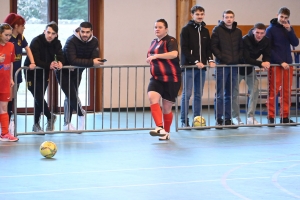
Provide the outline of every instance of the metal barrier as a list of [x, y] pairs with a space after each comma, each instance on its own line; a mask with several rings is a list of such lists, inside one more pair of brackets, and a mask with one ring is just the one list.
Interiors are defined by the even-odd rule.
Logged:
[[[243, 124], [235, 125], [216, 125], [216, 111], [218, 107], [214, 105], [216, 98], [215, 99], [216, 91], [215, 82], [217, 81], [216, 70], [223, 70], [223, 80], [225, 72], [224, 69], [228, 68], [231, 74], [235, 69], [239, 73], [241, 67], [246, 67], [255, 66], [244, 64], [239, 65], [217, 65], [216, 68], [210, 68], [206, 66], [208, 68], [206, 78], [207, 76], [204, 86], [202, 100], [214, 100], [214, 102], [210, 101], [205, 101], [200, 108], [200, 116], [204, 118], [206, 122], [205, 124], [196, 127], [190, 124], [190, 127], [181, 127], [180, 122], [182, 121], [186, 126], [189, 122], [193, 122], [193, 118], [197, 116], [190, 113], [189, 114], [192, 119], [179, 119], [178, 114], [180, 115], [179, 109], [176, 109], [176, 120], [175, 118], [176, 130], [204, 129], [213, 128], [219, 129], [226, 128], [251, 127], [255, 127], [279, 125], [281, 126], [299, 125], [298, 114], [300, 92], [299, 85], [300, 79], [299, 68], [293, 68], [293, 77], [289, 77], [288, 79], [292, 78], [293, 82], [291, 92], [292, 97], [290, 103], [292, 111], [289, 112], [288, 118], [290, 118], [296, 123], [278, 123], [280, 121], [279, 114], [279, 105], [280, 99], [279, 94], [275, 95], [278, 97], [274, 99], [274, 101], [276, 112], [274, 119], [277, 115], [277, 123], [275, 119], [275, 124], [269, 124], [267, 119], [268, 109], [266, 105], [266, 101], [269, 97], [268, 71], [256, 67], [255, 71], [257, 75], [253, 74], [253, 78], [257, 77], [259, 82], [258, 91], [259, 102], [257, 104], [256, 111], [254, 115], [261, 124], [257, 125], [251, 124], [247, 124], [247, 117], [249, 96], [247, 85], [243, 83], [239, 85], [238, 100], [238, 105], [240, 110], [237, 117], [240, 118]], [[196, 74], [195, 68], [194, 64], [193, 66], [182, 66], [183, 72], [183, 85], [186, 85], [185, 74], [189, 68], [193, 78]], [[231, 116], [233, 101], [231, 92], [229, 100], [230, 102], [230, 116]], [[183, 110], [189, 111], [190, 106], [189, 102]], [[183, 87], [183, 93], [187, 93], [186, 87]], [[222, 116], [225, 117], [225, 109], [223, 109]], [[299, 64], [290, 64], [290, 66], [299, 66]], [[224, 91], [225, 85], [223, 81], [222, 90]], [[199, 79], [201, 79], [203, 75], [199, 74]], [[176, 108], [180, 106], [176, 101]], [[230, 88], [232, 88], [232, 82], [230, 82]], [[274, 64], [273, 64], [270, 66], [279, 66]], [[194, 81], [192, 87], [195, 88]], [[274, 83], [275, 88], [278, 83]], [[193, 94], [190, 99], [194, 99]], [[181, 112], [181, 116], [185, 116]], [[224, 102], [222, 104], [225, 108]], [[238, 74], [235, 75], [239, 78]], [[224, 97], [222, 101], [225, 101]], [[201, 89], [202, 85], [199, 86]], [[185, 112], [186, 115], [189, 113]]]
[[[84, 94], [78, 94], [85, 104], [82, 108], [86, 109], [87, 105], [94, 107], [85, 116], [85, 130], [63, 131], [63, 115], [61, 98], [65, 94], [60, 88], [58, 91], [59, 95], [59, 99], [50, 98], [51, 105], [57, 100], [59, 109], [55, 114], [57, 115], [56, 127], [54, 131], [32, 132], [31, 127], [34, 123], [32, 115], [29, 115], [28, 110], [29, 105], [27, 97], [28, 90], [25, 91], [25, 113], [17, 114], [18, 102], [17, 87], [14, 88], [14, 92], [15, 102], [14, 106], [15, 120], [15, 135], [41, 134], [70, 133], [92, 132], [136, 130], [149, 130], [155, 127], [149, 108], [149, 102], [147, 96], [147, 88], [150, 77], [149, 69], [149, 65], [118, 65], [114, 66], [103, 66], [99, 67], [85, 68], [85, 74], [82, 78], [82, 82], [86, 82], [84, 89]], [[181, 96], [176, 99], [175, 108], [175, 117], [173, 121], [176, 130], [219, 128], [234, 128], [238, 127], [237, 125], [223, 126], [216, 126], [215, 121], [213, 101], [215, 94], [215, 69], [209, 69], [206, 73], [206, 78], [202, 100], [201, 114], [206, 120], [205, 126], [196, 127], [194, 126], [182, 128], [179, 117], [180, 113], [179, 104]], [[241, 111], [238, 116], [245, 122], [247, 116], [243, 114], [248, 112], [248, 93], [246, 85], [240, 86], [239, 97], [239, 103]], [[268, 98], [268, 90], [267, 75], [265, 71], [258, 70], [257, 76], [259, 80], [260, 99], [264, 98]], [[266, 108], [264, 100], [258, 102], [256, 116], [261, 125], [252, 125], [246, 124], [238, 126], [267, 126], [271, 124], [266, 123], [265, 110]], [[299, 89], [294, 87], [297, 85], [293, 83], [292, 94], [293, 98], [291, 102], [295, 112], [289, 116], [299, 125], [298, 114], [298, 101], [299, 97], [298, 93]], [[102, 78], [103, 82], [101, 86], [97, 85], [98, 78], [94, 72], [92, 83], [94, 90], [90, 91], [88, 86], [90, 75], [90, 69], [98, 69], [100, 68], [104, 70]], [[102, 110], [96, 113], [96, 89], [101, 90], [102, 92], [101, 106]], [[83, 69], [80, 67], [68, 66], [64, 66], [64, 69], [72, 70]], [[30, 69], [27, 67], [22, 67], [16, 72], [15, 79], [16, 81], [17, 74], [24, 70], [25, 72]], [[294, 78], [297, 82], [299, 76], [298, 69], [294, 69]], [[218, 65], [216, 68], [230, 67], [231, 72], [236, 66]], [[184, 72], [189, 68], [193, 68], [196, 66], [182, 66]], [[78, 126], [78, 122], [73, 113], [73, 118], [72, 122]], [[43, 116], [41, 120], [43, 130], [46, 120]], [[93, 99], [94, 104], [90, 105], [90, 95]], [[51, 113], [55, 110], [53, 106], [50, 107]], [[237, 65], [240, 67], [251, 66], [249, 65]], [[50, 93], [51, 95], [54, 91], [53, 86]], [[184, 109], [189, 110], [190, 104]], [[297, 66], [300, 64], [291, 64], [291, 66]], [[38, 67], [34, 70], [44, 70]], [[229, 102], [232, 106], [232, 97]], [[280, 124], [283, 125], [292, 125], [290, 124]], [[225, 110], [222, 114], [225, 115]], [[57, 82], [53, 80], [50, 82]], [[77, 103], [80, 103], [78, 99]]]
[[[63, 131], [63, 103], [58, 103], [59, 111], [55, 113], [57, 118], [55, 131], [32, 132], [30, 125], [33, 125], [32, 115], [28, 113], [28, 107], [32, 107], [27, 99], [28, 94], [28, 90], [25, 91], [25, 113], [17, 113], [18, 104], [19, 104], [17, 92], [17, 88], [14, 88], [15, 102], [14, 106], [15, 120], [15, 135], [40, 134], [50, 134], [66, 132], [67, 133], [72, 133], [93, 132], [127, 130], [148, 130], [154, 127], [152, 119], [149, 113], [149, 104], [147, 96], [147, 83], [150, 77], [148, 70], [146, 74], [146, 67], [149, 71], [149, 65], [124, 65], [120, 66], [105, 66], [88, 68], [84, 68], [86, 72], [82, 78], [82, 82], [86, 82], [83, 95], [81, 95], [80, 99], [85, 101], [88, 105], [90, 101], [89, 96], [92, 96], [94, 104], [88, 106], [92, 106], [92, 110], [88, 111], [85, 117], [86, 121], [85, 130]], [[94, 91], [89, 91], [89, 73], [91, 69], [98, 69], [100, 68], [104, 70], [102, 80], [109, 78], [109, 80], [106, 85], [96, 85], [99, 78], [94, 72], [92, 85], [94, 86]], [[101, 102], [102, 112], [96, 112], [96, 89], [103, 91]], [[60, 87], [58, 91], [60, 99], [56, 100], [50, 97], [50, 102], [61, 102], [61, 97], [65, 96]], [[16, 72], [15, 77], [24, 70], [25, 72], [30, 69], [27, 67], [22, 67]], [[83, 69], [82, 67], [64, 66], [64, 69], [74, 70], [79, 69]], [[46, 128], [42, 125], [47, 121], [43, 116], [40, 121], [42, 130]], [[75, 127], [78, 127], [78, 122], [73, 115], [72, 121]], [[53, 106], [49, 108], [53, 114], [54, 110]], [[44, 70], [38, 67], [34, 70]], [[52, 86], [50, 94], [54, 93]], [[82, 107], [86, 110], [87, 104]]]

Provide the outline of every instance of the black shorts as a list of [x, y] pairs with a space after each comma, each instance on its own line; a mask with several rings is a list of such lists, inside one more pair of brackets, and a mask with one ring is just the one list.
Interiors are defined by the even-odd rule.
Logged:
[[148, 92], [150, 91], [154, 91], [160, 94], [163, 99], [173, 102], [175, 102], [175, 100], [178, 95], [179, 90], [181, 86], [181, 82], [164, 82], [151, 78], [148, 87]]

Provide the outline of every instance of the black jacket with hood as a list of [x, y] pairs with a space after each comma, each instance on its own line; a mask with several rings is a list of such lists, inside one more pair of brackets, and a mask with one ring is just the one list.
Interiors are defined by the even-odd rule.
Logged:
[[220, 21], [219, 25], [215, 26], [212, 32], [211, 42], [211, 46], [212, 52], [216, 58], [216, 63], [218, 64], [222, 64], [231, 65], [243, 63], [243, 49], [242, 34], [241, 30], [237, 27], [237, 22], [233, 22], [232, 27], [232, 29], [227, 28], [225, 25], [224, 21]]
[[[270, 62], [271, 56], [271, 46], [270, 41], [268, 37], [264, 36], [261, 41], [257, 42], [253, 34], [253, 29], [251, 29], [248, 33], [247, 35], [243, 36], [243, 44], [244, 50], [243, 52], [245, 64], [249, 64], [261, 67], [262, 62]], [[251, 67], [246, 67], [247, 69], [247, 75], [251, 73], [252, 73], [253, 69], [252, 65]], [[241, 75], [245, 75], [245, 68], [241, 66], [240, 71], [239, 71]], [[257, 60], [262, 54], [262, 61]]]
[[205, 66], [209, 60], [212, 60], [212, 55], [210, 41], [210, 37], [209, 30], [204, 26], [207, 25], [203, 22], [199, 23], [201, 24], [195, 23], [195, 20], [191, 20], [182, 28], [180, 36], [181, 52], [181, 65], [195, 65], [195, 63], [200, 62], [202, 62]]
[[[65, 65], [70, 65], [74, 66], [83, 67], [85, 67], [78, 70], [80, 73], [87, 67], [93, 67], [94, 64], [92, 59], [99, 58], [99, 50], [98, 39], [92, 35], [87, 41], [83, 41], [80, 36], [79, 33], [79, 28], [78, 28], [74, 31], [73, 35], [68, 38], [63, 49], [63, 51], [65, 59]], [[73, 70], [75, 71], [71, 71], [71, 76], [77, 76], [76, 72], [77, 70]], [[68, 74], [69, 70], [70, 69], [63, 69], [62, 73], [67, 74]]]
[[[64, 59], [63, 55], [61, 42], [59, 41], [57, 37], [52, 41], [50, 43], [46, 40], [45, 35], [44, 33], [36, 37], [31, 41], [30, 48], [32, 52], [36, 66], [43, 68], [44, 70], [37, 69], [35, 70], [27, 70], [27, 78], [26, 75], [26, 71], [24, 71], [25, 76], [28, 82], [29, 81], [33, 81], [35, 77], [37, 81], [38, 80], [43, 80], [43, 71], [45, 71], [45, 79], [47, 80], [49, 79], [49, 75], [51, 62], [55, 60], [55, 55], [56, 53], [57, 60], [61, 62], [64, 66]], [[29, 66], [31, 62], [30, 61], [28, 56], [27, 56], [24, 63], [24, 66]], [[36, 75], [34, 75], [34, 71], [36, 71]]]

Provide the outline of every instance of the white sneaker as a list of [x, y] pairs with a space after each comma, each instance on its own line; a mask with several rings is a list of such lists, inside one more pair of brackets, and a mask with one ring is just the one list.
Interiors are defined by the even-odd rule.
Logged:
[[248, 117], [247, 120], [247, 124], [250, 125], [259, 125], [262, 123], [260, 123], [253, 117]]
[[160, 127], [156, 127], [155, 130], [151, 130], [150, 133], [151, 136], [165, 136], [167, 133], [164, 129]]
[[245, 124], [241, 121], [240, 117], [235, 117], [237, 118], [232, 118], [232, 122], [236, 125], [243, 125]]
[[76, 130], [74, 126], [70, 123], [68, 124], [63, 126], [63, 130], [66, 131]]
[[159, 137], [159, 140], [170, 140], [170, 133], [166, 132], [166, 135], [162, 137]]
[[78, 116], [78, 130], [84, 130], [85, 128], [85, 116], [84, 115], [82, 116]]

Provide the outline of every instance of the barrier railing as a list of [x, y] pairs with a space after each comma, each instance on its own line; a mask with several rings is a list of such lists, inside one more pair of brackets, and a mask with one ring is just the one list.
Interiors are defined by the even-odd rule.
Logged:
[[[147, 67], [149, 71], [149, 65], [124, 65], [120, 66], [105, 66], [88, 68], [84, 68], [87, 72], [82, 78], [82, 82], [86, 82], [85, 89], [82, 90], [84, 94], [78, 94], [82, 102], [83, 98], [88, 105], [90, 101], [89, 97], [91, 96], [94, 100], [94, 105], [89, 105], [93, 107], [85, 116], [86, 125], [84, 130], [63, 131], [63, 104], [58, 102], [59, 111], [55, 113], [57, 118], [55, 131], [32, 132], [30, 124], [33, 124], [33, 116], [28, 113], [28, 107], [34, 107], [28, 105], [33, 103], [28, 103], [27, 97], [28, 90], [25, 91], [25, 113], [19, 114], [17, 112], [19, 101], [18, 102], [17, 88], [14, 88], [15, 100], [14, 108], [15, 118], [15, 134], [19, 135], [34, 134], [56, 133], [60, 133], [64, 132], [68, 133], [97, 132], [103, 131], [132, 130], [148, 130], [153, 128], [153, 122], [148, 108], [149, 106], [146, 89], [148, 85], [145, 83], [149, 80], [145, 71]], [[92, 83], [89, 80], [89, 69], [98, 69], [103, 69], [102, 77], [97, 77], [95, 72]], [[96, 104], [98, 103], [96, 97], [96, 90], [100, 90], [103, 91], [101, 98], [102, 105], [99, 106], [103, 108], [100, 112], [96, 112]], [[50, 100], [51, 104], [56, 101], [61, 102], [61, 98], [65, 95], [60, 86], [58, 91], [60, 99], [56, 100], [51, 95]], [[75, 119], [76, 114], [73, 113], [72, 121], [75, 127], [78, 128], [78, 120]], [[83, 69], [80, 67], [68, 66], [64, 66], [64, 69], [72, 70]], [[15, 77], [24, 70], [26, 71], [30, 69], [27, 67], [21, 67], [16, 73]], [[106, 81], [105, 85], [96, 85], [99, 78]], [[42, 125], [47, 121], [43, 116], [40, 121], [42, 130], [46, 128]], [[93, 85], [94, 91], [89, 91], [89, 84]], [[54, 111], [53, 106], [49, 108], [52, 113]], [[54, 92], [52, 87], [50, 87], [51, 90], [50, 95]], [[38, 67], [34, 70], [44, 70]], [[82, 108], [86, 110], [87, 105]]]
[[[218, 109], [218, 105], [215, 103], [217, 98], [222, 98], [221, 106], [225, 107], [225, 101], [228, 100], [230, 105], [229, 112], [230, 119], [237, 118], [232, 116], [232, 105], [235, 103], [232, 98], [232, 93], [228, 95], [227, 99], [223, 96], [215, 98], [216, 92], [215, 83], [220, 76], [216, 76], [216, 70], [221, 70], [221, 77], [224, 81], [226, 72], [225, 69], [231, 74], [236, 73], [236, 79], [241, 68], [248, 67], [253, 67], [255, 66], [244, 64], [238, 65], [217, 65], [216, 68], [210, 68], [206, 66], [208, 69], [206, 73], [206, 81], [203, 87], [203, 95], [200, 100], [210, 99], [214, 101], [202, 103], [200, 110], [200, 114], [194, 114], [198, 112], [196, 111], [182, 113], [182, 110], [189, 111], [190, 103], [186, 104], [184, 109], [182, 109], [183, 105], [183, 99], [181, 102], [181, 114], [177, 108], [176, 111], [176, 117], [175, 121], [176, 125], [176, 130], [203, 129], [212, 128], [221, 128], [254, 127], [268, 126], [272, 127], [279, 124], [283, 126], [297, 125], [299, 124], [298, 115], [299, 99], [300, 95], [299, 90], [300, 76], [298, 68], [294, 68], [292, 77], [288, 76], [286, 80], [282, 77], [281, 80], [290, 84], [288, 80], [293, 79], [293, 82], [291, 92], [291, 99], [289, 99], [289, 103], [291, 106], [292, 111], [289, 111], [287, 118], [292, 119], [295, 123], [279, 123], [281, 119], [278, 117], [280, 112], [280, 106], [278, 105], [280, 101], [279, 93], [275, 95], [277, 97], [272, 100], [275, 106], [275, 116], [274, 118], [275, 124], [270, 124], [267, 119], [268, 111], [266, 100], [269, 99], [269, 90], [270, 86], [268, 80], [268, 70], [256, 67], [252, 77], [253, 81], [257, 77], [259, 83], [258, 88], [258, 102], [253, 115], [260, 124], [247, 124], [247, 113], [249, 110], [249, 105], [248, 103], [250, 95], [247, 86], [244, 82], [248, 82], [244, 80], [240, 86], [239, 84], [238, 99], [238, 105], [239, 109], [237, 117], [241, 120], [242, 124], [228, 125], [223, 124], [218, 126], [216, 113]], [[182, 98], [185, 99], [184, 95], [188, 92], [189, 86], [185, 87], [187, 78], [185, 79], [188, 69], [193, 78], [196, 77], [201, 80], [202, 75], [194, 69], [198, 69], [194, 66], [182, 66], [183, 72], [183, 81]], [[198, 122], [197, 126], [193, 126], [193, 119], [198, 115], [205, 119], [206, 123], [202, 125]], [[222, 109], [222, 120], [225, 121], [226, 114], [225, 109]], [[223, 81], [221, 88], [218, 89], [224, 92], [226, 84]], [[274, 89], [278, 84], [283, 86], [283, 82], [274, 82]], [[194, 95], [191, 95], [190, 101], [196, 100], [195, 99]], [[192, 88], [195, 89], [195, 83], [192, 81]], [[299, 66], [299, 64], [290, 64], [290, 66]], [[179, 107], [180, 103], [176, 102], [176, 107]], [[232, 82], [230, 82], [229, 88], [232, 88]], [[279, 65], [273, 64], [270, 66], [277, 66]], [[274, 76], [279, 72], [275, 72]], [[202, 88], [202, 84], [198, 87]], [[281, 87], [279, 91], [283, 91]], [[290, 97], [282, 97], [286, 99]], [[192, 105], [192, 109], [196, 108]], [[187, 117], [189, 113], [190, 118]], [[186, 115], [186, 117], [181, 117]]]
[[[155, 127], [149, 108], [149, 102], [147, 96], [147, 88], [150, 77], [149, 69], [149, 65], [117, 65], [113, 66], [106, 66], [86, 68], [80, 85], [84, 85], [83, 89], [76, 94], [80, 97], [77, 101], [78, 105], [80, 98], [84, 103], [83, 108], [86, 110], [87, 105], [92, 106], [92, 109], [85, 114], [85, 130], [79, 130], [65, 131], [63, 128], [64, 123], [63, 116], [63, 110], [62, 97], [64, 93], [59, 86], [59, 99], [54, 99], [54, 94], [49, 98], [51, 103], [50, 112], [54, 113], [54, 102], [60, 102], [55, 106], [58, 106], [57, 119], [54, 131], [32, 132], [31, 126], [34, 122], [33, 117], [28, 111], [29, 106], [34, 104], [29, 101], [27, 96], [28, 90], [25, 91], [25, 107], [25, 113], [18, 113], [17, 110], [19, 102], [17, 88], [14, 88], [14, 92], [15, 102], [14, 106], [15, 120], [15, 135], [39, 134], [70, 133], [92, 132], [136, 130], [149, 130]], [[231, 128], [251, 126], [269, 126], [266, 116], [265, 98], [268, 98], [268, 88], [269, 86], [267, 81], [268, 75], [266, 71], [256, 70], [258, 72], [257, 77], [259, 81], [259, 96], [262, 100], [257, 103], [255, 116], [261, 125], [251, 125], [246, 123], [248, 107], [248, 98], [249, 96], [246, 85], [241, 85], [238, 98], [240, 111], [238, 115], [245, 123], [240, 125], [226, 125], [216, 126], [215, 111], [213, 104], [215, 96], [216, 69], [226, 67], [232, 74], [232, 70], [237, 67], [238, 73], [240, 67], [246, 67], [251, 65], [240, 65], [236, 66], [218, 65], [215, 69], [211, 68], [206, 71], [206, 79], [204, 83], [202, 101], [200, 108], [200, 114], [206, 121], [205, 126], [199, 126], [181, 127], [180, 110], [181, 94], [177, 99], [174, 107], [175, 115], [172, 126], [177, 130], [192, 129], [225, 128]], [[295, 67], [293, 77], [292, 97], [291, 102], [293, 111], [287, 116], [295, 121], [295, 125], [299, 124], [298, 115], [299, 93], [298, 82], [298, 69]], [[89, 80], [90, 76], [89, 69], [103, 69], [102, 78], [94, 74], [92, 83]], [[99, 106], [103, 109], [99, 112], [95, 110], [97, 103], [96, 90], [102, 90], [101, 100], [102, 104]], [[195, 66], [182, 66], [184, 76], [187, 69], [191, 68], [193, 76]], [[77, 129], [78, 123], [77, 115], [73, 114], [72, 122]], [[78, 70], [83, 68], [71, 66], [64, 66], [64, 69], [73, 70]], [[44, 125], [47, 120], [42, 114], [41, 123], [42, 129], [45, 129]], [[29, 70], [29, 67], [23, 67], [16, 72], [15, 80], [19, 72]], [[276, 115], [278, 115], [278, 98], [274, 99], [276, 106]], [[99, 78], [103, 80], [102, 85], [96, 85]], [[189, 102], [184, 109], [187, 111], [191, 109]], [[54, 88], [50, 86], [50, 94], [53, 94]], [[90, 92], [89, 87], [93, 85], [94, 90]], [[189, 111], [189, 117], [194, 118], [193, 114]], [[223, 110], [221, 115], [225, 116], [225, 110]], [[225, 84], [222, 84], [222, 89], [225, 90]], [[289, 66], [297, 66], [300, 64], [292, 64]], [[230, 106], [234, 102], [230, 98]], [[34, 70], [44, 70], [38, 67]], [[288, 123], [279, 125], [292, 125]], [[192, 88], [196, 88], [193, 82]], [[183, 84], [186, 79], [187, 78], [183, 78]], [[231, 81], [229, 86], [232, 87]], [[191, 100], [195, 97], [192, 95]], [[94, 101], [93, 105], [89, 104]], [[80, 78], [78, 74], [77, 80]], [[185, 86], [182, 90], [186, 90]], [[93, 101], [89, 98], [93, 98]]]

